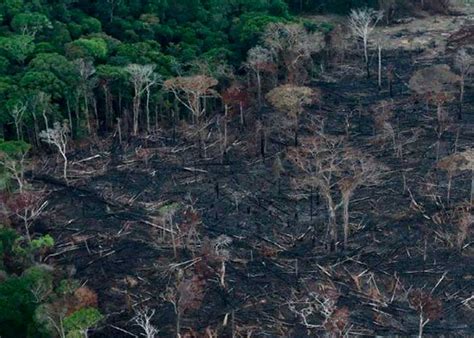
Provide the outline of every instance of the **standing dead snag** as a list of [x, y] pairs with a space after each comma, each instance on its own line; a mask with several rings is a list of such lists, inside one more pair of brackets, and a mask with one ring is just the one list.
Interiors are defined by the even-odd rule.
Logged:
[[438, 161], [439, 153], [439, 145], [442, 136], [447, 129], [449, 124], [449, 118], [443, 107], [443, 105], [452, 99], [453, 85], [459, 82], [460, 78], [456, 74], [452, 73], [448, 65], [435, 65], [417, 71], [411, 78], [409, 82], [409, 87], [417, 94], [421, 96], [426, 100], [427, 104], [434, 103], [437, 108], [436, 113], [437, 125], [435, 130], [437, 134], [437, 149], [436, 158]]
[[352, 9], [349, 18], [349, 26], [351, 30], [353, 35], [363, 41], [364, 55], [365, 65], [366, 63], [367, 78], [370, 78], [370, 71], [369, 62], [368, 47], [370, 36], [375, 28], [377, 24], [383, 17], [383, 11], [376, 11], [370, 8], [365, 8], [361, 9]]
[[459, 108], [459, 112], [458, 116], [460, 120], [462, 117], [462, 112], [464, 100], [465, 90], [465, 82], [467, 78], [471, 75], [474, 70], [474, 57], [468, 54], [466, 50], [463, 48], [456, 53], [454, 61], [455, 67], [458, 70], [460, 78], [460, 89]]
[[[91, 91], [95, 85], [95, 80], [93, 76], [96, 72], [95, 68], [92, 61], [87, 61], [83, 59], [78, 59], [74, 61], [80, 76], [80, 84], [78, 90], [78, 97], [82, 96], [84, 104], [84, 113], [88, 131], [90, 135], [92, 131], [92, 128], [90, 118], [89, 108], [90, 103], [89, 100], [91, 95]], [[46, 123], [46, 128], [49, 128], [47, 122]]]
[[25, 231], [26, 237], [29, 243], [31, 243], [31, 235], [29, 230], [32, 224], [42, 213], [46, 207], [48, 203], [45, 199], [45, 195], [41, 192], [27, 191], [17, 194], [13, 195], [4, 202], [7, 208], [7, 212], [19, 219], [23, 224]]
[[157, 83], [158, 78], [154, 72], [155, 66], [153, 65], [147, 65], [131, 64], [127, 66], [126, 70], [130, 77], [130, 80], [133, 85], [134, 89], [133, 108], [133, 135], [137, 136], [139, 125], [139, 116], [142, 96], [146, 93], [146, 115], [147, 131], [150, 132], [150, 113], [149, 108], [150, 92], [150, 88]]
[[67, 145], [69, 138], [69, 132], [70, 132], [68, 124], [64, 121], [62, 125], [58, 122], [54, 122], [54, 129], [49, 128], [42, 131], [39, 135], [42, 141], [48, 144], [53, 145], [56, 147], [63, 158], [64, 161], [63, 166], [63, 176], [65, 181], [67, 181], [67, 172], [68, 160], [66, 155], [67, 149]]
[[226, 89], [222, 95], [222, 99], [226, 109], [226, 113], [229, 108], [233, 108], [234, 106], [238, 106], [239, 110], [240, 121], [240, 125], [243, 126], [245, 121], [244, 120], [244, 109], [247, 107], [249, 99], [248, 95], [247, 90], [242, 84], [235, 83]]
[[175, 98], [182, 104], [192, 113], [193, 121], [196, 125], [200, 122], [200, 118], [205, 114], [205, 109], [202, 101], [210, 97], [217, 97], [218, 95], [216, 91], [211, 88], [218, 84], [218, 81], [214, 78], [203, 75], [197, 75], [195, 76], [171, 78], [164, 82], [164, 87], [175, 95]]
[[164, 88], [174, 94], [175, 98], [191, 112], [193, 121], [198, 130], [199, 144], [202, 149], [205, 149], [204, 140], [203, 141], [202, 130], [204, 125], [202, 118], [206, 112], [205, 105], [202, 101], [212, 97], [219, 97], [218, 93], [212, 88], [218, 84], [217, 79], [203, 75], [194, 75], [196, 76], [181, 77], [177, 77], [169, 79], [164, 82]]
[[452, 180], [453, 176], [458, 173], [465, 171], [471, 171], [471, 182], [470, 203], [471, 207], [474, 203], [474, 148], [471, 148], [462, 152], [453, 154], [445, 158], [438, 162], [438, 168], [442, 169], [446, 171], [448, 176], [448, 194], [447, 192], [448, 203], [449, 203]]
[[308, 87], [300, 87], [292, 85], [283, 85], [271, 90], [266, 96], [267, 100], [280, 112], [286, 113], [287, 117], [291, 122], [294, 132], [294, 145], [298, 146], [298, 131], [299, 117], [302, 112], [304, 106], [313, 103], [314, 99], [319, 100], [320, 94], [319, 90], [315, 90]]
[[380, 183], [384, 172], [387, 169], [372, 158], [365, 155], [362, 152], [348, 148], [346, 148], [343, 153], [344, 159], [344, 171], [346, 176], [341, 179], [338, 183], [342, 197], [343, 213], [344, 247], [347, 247], [348, 236], [349, 232], [349, 206], [350, 200], [354, 192], [358, 187], [372, 185]]
[[441, 316], [442, 310], [442, 304], [440, 300], [436, 299], [430, 294], [420, 289], [416, 289], [409, 294], [408, 299], [411, 307], [417, 311], [419, 315], [419, 328], [418, 337], [421, 338], [423, 337], [423, 332], [424, 328], [429, 322], [437, 319]]
[[29, 150], [32, 147], [24, 141], [12, 141], [2, 142], [0, 139], [0, 166], [4, 168], [17, 182], [19, 192], [22, 193], [26, 182], [24, 177], [25, 167], [25, 160]]
[[151, 322], [151, 320], [155, 314], [155, 310], [154, 309], [144, 308], [145, 309], [136, 310], [134, 315], [133, 320], [136, 326], [138, 326], [144, 331], [143, 335], [147, 338], [155, 338], [157, 335], [159, 331]]
[[266, 46], [272, 51], [274, 55], [281, 59], [287, 73], [287, 82], [294, 84], [301, 84], [305, 83], [308, 77], [308, 73], [307, 68], [312, 65], [311, 60], [312, 55], [322, 50], [324, 45], [324, 38], [322, 34], [318, 32], [308, 32], [302, 25], [296, 24], [273, 23], [268, 25], [264, 33], [263, 39]]
[[26, 104], [22, 102], [19, 102], [14, 105], [10, 110], [10, 114], [12, 117], [14, 121], [17, 136], [17, 140], [23, 140], [22, 127], [23, 122], [23, 118], [27, 108]]
[[262, 104], [262, 73], [271, 73], [275, 71], [274, 55], [273, 55], [272, 51], [268, 49], [261, 46], [255, 46], [249, 50], [247, 56], [246, 67], [250, 69], [255, 73], [257, 85], [257, 107], [260, 111]]
[[[355, 190], [359, 187], [379, 183], [386, 167], [376, 163], [374, 159], [360, 152], [345, 146], [342, 138], [323, 135], [319, 135], [315, 137], [308, 137], [303, 139], [300, 147], [291, 149], [288, 156], [300, 171], [298, 175], [294, 180], [294, 187], [301, 189], [310, 188], [317, 191], [326, 202], [329, 216], [329, 222], [327, 232], [334, 246], [337, 242], [337, 224], [336, 213], [339, 208], [343, 206], [344, 232], [344, 243], [346, 247], [349, 230], [349, 202]], [[336, 200], [340, 195], [341, 200], [336, 205]]]

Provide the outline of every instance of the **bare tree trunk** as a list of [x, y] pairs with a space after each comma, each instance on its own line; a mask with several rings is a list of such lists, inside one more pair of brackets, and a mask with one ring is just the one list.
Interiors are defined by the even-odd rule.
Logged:
[[474, 202], [474, 170], [472, 170], [471, 175], [471, 188], [470, 201], [470, 205], [472, 206]]
[[72, 134], [73, 128], [72, 112], [71, 110], [69, 98], [67, 98], [66, 101], [68, 115], [69, 123], [69, 127]]
[[135, 137], [138, 133], [139, 123], [139, 113], [141, 102], [140, 95], [137, 93], [134, 98], [133, 103], [133, 134]]
[[84, 94], [83, 92], [84, 98], [84, 111], [87, 127], [89, 135], [91, 134], [91, 127], [89, 113], [89, 105], [87, 92], [84, 88]]
[[464, 98], [465, 85], [464, 76], [461, 77], [460, 86], [460, 101], [459, 106], [458, 119], [461, 120], [462, 118], [462, 114]]
[[368, 39], [366, 35], [363, 40], [364, 46], [364, 55], [366, 66], [367, 75], [367, 79], [370, 79], [370, 69], [369, 64], [368, 47]]
[[258, 110], [260, 110], [262, 105], [261, 92], [261, 79], [260, 72], [258, 71], [256, 72], [257, 80], [257, 98]]
[[146, 115], [147, 131], [149, 134], [150, 130], [150, 111], [149, 107], [150, 99], [150, 89], [151, 88], [147, 87], [146, 92]]
[[450, 196], [452, 183], [452, 179], [453, 173], [450, 171], [448, 171], [448, 175], [447, 192], [447, 201], [448, 207], [450, 204]]
[[349, 233], [349, 208], [350, 196], [343, 195], [343, 214], [344, 234], [344, 248], [347, 248], [348, 237]]
[[382, 47], [379, 43], [378, 50], [378, 84], [379, 90], [381, 89], [382, 85]]

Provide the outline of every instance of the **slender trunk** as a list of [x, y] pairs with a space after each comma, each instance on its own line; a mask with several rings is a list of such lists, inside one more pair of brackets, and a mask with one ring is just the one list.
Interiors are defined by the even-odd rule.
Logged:
[[23, 218], [25, 230], [26, 236], [28, 243], [31, 243], [31, 236], [29, 230], [29, 225], [27, 219], [26, 211], [25, 210], [25, 214]]
[[382, 87], [382, 47], [380, 44], [378, 47], [378, 83], [379, 91]]
[[16, 119], [15, 120], [15, 125], [17, 137], [18, 140], [23, 140], [23, 137], [21, 131], [20, 125], [20, 121]]
[[67, 182], [67, 169], [68, 161], [65, 153], [63, 152], [61, 152], [61, 154], [63, 158], [64, 161], [63, 166], [63, 176], [65, 181]]
[[47, 130], [49, 129], [49, 125], [48, 120], [46, 113], [46, 110], [43, 110], [42, 114], [45, 124], [45, 129]]
[[112, 104], [111, 103], [111, 96], [109, 88], [107, 84], [104, 84], [102, 87], [104, 92], [105, 106], [106, 113], [105, 114], [105, 123], [106, 129], [109, 129], [113, 124]]
[[121, 145], [122, 143], [122, 137], [121, 122], [121, 118], [118, 117], [117, 120], [117, 128], [119, 137], [119, 141]]
[[133, 107], [133, 134], [135, 137], [138, 133], [139, 123], [139, 111], [141, 102], [140, 95], [137, 93], [134, 98]]
[[150, 111], [149, 107], [150, 101], [150, 89], [151, 88], [147, 87], [146, 92], [146, 115], [147, 131], [149, 134], [150, 130]]
[[336, 207], [335, 206], [331, 195], [329, 191], [325, 193], [328, 205], [329, 221], [328, 226], [327, 233], [329, 236], [331, 244], [331, 248], [333, 245], [334, 249], [336, 249], [337, 237], [338, 239], [337, 232]]
[[465, 84], [464, 77], [461, 77], [460, 86], [460, 101], [459, 106], [458, 119], [461, 120], [462, 118], [462, 112], [463, 108], [464, 96]]
[[423, 331], [424, 325], [423, 314], [421, 311], [419, 319], [419, 330], [418, 337], [421, 338], [423, 337]]
[[91, 127], [89, 113], [89, 105], [87, 92], [84, 88], [83, 96], [84, 94], [84, 111], [86, 122], [88, 133], [90, 136], [91, 134]]
[[244, 124], [244, 118], [243, 107], [243, 103], [241, 102], [239, 102], [240, 116], [240, 123], [242, 127]]
[[39, 145], [39, 138], [38, 140], [39, 128], [36, 114], [34, 111], [32, 114], [34, 125], [34, 137], [35, 145]]
[[448, 175], [447, 192], [447, 201], [448, 207], [450, 204], [450, 197], [452, 182], [453, 173], [450, 171], [448, 171]]
[[350, 195], [344, 193], [343, 198], [343, 214], [344, 234], [344, 248], [347, 248], [348, 237], [349, 233], [349, 209]]
[[179, 309], [177, 309], [176, 314], [176, 336], [177, 338], [181, 338], [180, 332], [181, 330], [180, 328], [181, 314]]
[[474, 203], [474, 170], [472, 170], [471, 175], [471, 187], [470, 202], [471, 207]]
[[261, 96], [261, 79], [260, 72], [258, 71], [256, 72], [257, 80], [257, 106], [259, 111], [261, 108], [262, 103]]
[[73, 133], [73, 127], [72, 112], [71, 110], [69, 98], [67, 99], [66, 100], [67, 111], [68, 113], [69, 125], [71, 133]]
[[364, 46], [364, 57], [366, 65], [367, 77], [367, 79], [370, 79], [369, 59], [368, 54], [368, 38], [366, 35], [363, 40]]

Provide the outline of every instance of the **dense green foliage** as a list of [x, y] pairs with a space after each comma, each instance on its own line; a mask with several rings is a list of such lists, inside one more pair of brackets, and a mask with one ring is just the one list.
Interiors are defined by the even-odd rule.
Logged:
[[[48, 121], [69, 119], [74, 136], [89, 134], [91, 129], [90, 115], [93, 110], [95, 122], [103, 129], [111, 128], [119, 114], [131, 101], [132, 87], [122, 69], [129, 64], [154, 64], [156, 73], [164, 77], [180, 75], [204, 64], [213, 69], [217, 65], [230, 65], [237, 69], [245, 59], [246, 51], [256, 44], [266, 25], [273, 22], [291, 20], [290, 12], [327, 10], [344, 13], [352, 6], [371, 5], [373, 1], [355, 0], [351, 1], [263, 0], [148, 0], [48, 1], [4, 0], [0, 5], [0, 134], [12, 139], [16, 133], [26, 137], [35, 145], [39, 143], [37, 135], [40, 130], [48, 128]], [[162, 95], [155, 92], [151, 98], [152, 104], [167, 104], [160, 99]], [[87, 124], [89, 133], [84, 132]]]

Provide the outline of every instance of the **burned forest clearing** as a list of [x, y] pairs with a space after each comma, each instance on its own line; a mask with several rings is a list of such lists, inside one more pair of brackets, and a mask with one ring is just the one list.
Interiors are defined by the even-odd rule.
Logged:
[[[27, 337], [231, 337], [474, 336], [474, 75], [474, 8], [467, 4], [452, 6], [447, 13], [417, 10], [414, 15], [393, 19], [372, 8], [353, 9], [347, 16], [306, 14], [283, 22], [271, 22], [246, 54], [240, 67], [200, 62], [183, 68], [174, 76], [159, 74], [159, 67], [134, 62], [123, 67], [123, 79], [112, 79], [114, 70], [96, 67], [85, 58], [74, 60], [84, 82], [79, 81], [78, 94], [77, 112], [62, 120], [42, 109], [49, 101], [39, 94], [36, 103], [38, 114], [28, 127], [22, 111], [32, 110], [31, 104], [8, 106], [13, 118], [5, 133], [19, 140], [0, 143], [0, 164], [10, 180], [1, 196], [0, 252], [3, 256], [0, 278], [0, 336], [4, 325], [17, 322], [9, 296], [22, 278], [40, 278], [23, 290], [36, 301], [25, 305], [37, 333]], [[126, 82], [127, 91], [113, 91]], [[85, 83], [97, 75], [94, 86]], [[12, 230], [21, 236], [13, 240]], [[5, 337], [14, 336], [6, 328]]]

